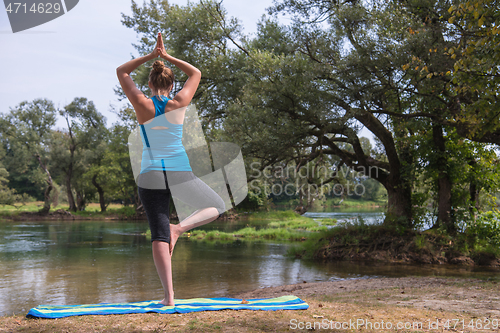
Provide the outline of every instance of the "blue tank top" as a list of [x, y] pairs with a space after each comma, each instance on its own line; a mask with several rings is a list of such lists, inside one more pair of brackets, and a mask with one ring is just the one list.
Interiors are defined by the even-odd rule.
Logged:
[[[141, 165], [141, 174], [150, 171], [192, 171], [184, 146], [182, 144], [183, 124], [174, 124], [169, 122], [164, 115], [166, 103], [170, 100], [165, 96], [161, 96], [163, 100], [159, 100], [158, 96], [153, 96], [152, 99], [155, 106], [155, 118], [149, 123], [140, 125], [141, 131], [141, 136], [143, 144], [143, 149]], [[157, 127], [167, 127], [164, 129], [151, 129]]]

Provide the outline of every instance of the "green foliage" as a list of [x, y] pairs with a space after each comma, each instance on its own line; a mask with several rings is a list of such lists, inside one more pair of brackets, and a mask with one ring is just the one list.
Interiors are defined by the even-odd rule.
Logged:
[[257, 179], [252, 179], [248, 185], [248, 193], [246, 198], [238, 205], [237, 210], [250, 210], [255, 211], [261, 209], [267, 210], [269, 208], [269, 204], [266, 193], [265, 188]]
[[500, 247], [500, 212], [496, 211], [490, 211], [478, 215], [478, 216], [475, 222], [471, 222], [465, 232], [468, 237], [473, 240], [473, 244], [476, 244], [480, 246], [489, 245], [495, 247]]
[[[56, 111], [52, 102], [46, 99], [36, 99], [30, 102], [23, 101], [8, 113], [0, 117], [0, 140], [3, 151], [1, 162], [6, 171], [5, 176], [12, 191], [6, 191], [13, 194], [17, 193], [23, 197], [10, 197], [6, 201], [15, 201], [30, 197], [40, 200], [44, 200], [44, 192], [51, 183], [51, 170], [50, 161], [48, 157], [50, 142], [52, 134], [52, 128], [56, 120]], [[45, 198], [48, 205], [51, 198]]]
[[453, 68], [449, 70], [453, 81], [453, 92], [465, 100], [455, 120], [463, 128], [464, 136], [490, 142], [489, 134], [498, 133], [500, 129], [500, 123], [498, 115], [500, 108], [498, 101], [498, 91], [500, 87], [500, 78], [498, 66], [500, 62], [500, 15], [498, 9], [500, 5], [499, 0], [464, 0], [456, 2], [448, 10], [450, 17], [448, 21], [456, 27], [465, 38], [461, 38], [459, 45], [449, 47], [446, 53], [454, 61]]
[[326, 219], [321, 219], [317, 221], [321, 223], [321, 225], [325, 225], [326, 226], [328, 225], [332, 226], [330, 225], [335, 225], [339, 222], [335, 219], [334, 219], [324, 218]]
[[427, 243], [426, 240], [426, 235], [424, 234], [420, 234], [415, 236], [414, 240], [417, 247], [417, 249], [421, 249], [425, 248]]

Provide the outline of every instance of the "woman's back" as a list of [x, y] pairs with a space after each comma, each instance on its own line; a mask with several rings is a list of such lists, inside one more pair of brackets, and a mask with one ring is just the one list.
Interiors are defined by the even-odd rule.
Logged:
[[[166, 118], [169, 116], [174, 116], [170, 118], [182, 116], [183, 119], [185, 110], [174, 111], [165, 113], [164, 109], [169, 100], [166, 96], [162, 96], [162, 100], [156, 96], [152, 97], [155, 107], [155, 117], [149, 121], [141, 125], [141, 136], [143, 144], [143, 151], [141, 165], [141, 173], [152, 171], [192, 171], [187, 154], [182, 143], [183, 127], [183, 123], [173, 123]], [[179, 114], [171, 114], [175, 112], [179, 112]]]

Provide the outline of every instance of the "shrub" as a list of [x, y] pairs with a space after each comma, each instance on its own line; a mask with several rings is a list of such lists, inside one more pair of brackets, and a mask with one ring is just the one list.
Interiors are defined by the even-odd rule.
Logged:
[[492, 246], [499, 247], [500, 245], [500, 213], [497, 211], [491, 211], [480, 214], [474, 223], [472, 221], [466, 230], [466, 234], [474, 239], [474, 243], [483, 242]]

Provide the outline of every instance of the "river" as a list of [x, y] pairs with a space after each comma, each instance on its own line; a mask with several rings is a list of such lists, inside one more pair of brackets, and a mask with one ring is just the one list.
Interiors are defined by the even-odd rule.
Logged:
[[[150, 241], [142, 235], [148, 228], [146, 221], [133, 222], [101, 221], [31, 221], [17, 222], [2, 220], [0, 226], [0, 315], [21, 314], [40, 304], [76, 304], [110, 302], [129, 302], [162, 298], [162, 288], [153, 263]], [[499, 275], [498, 271], [485, 268], [471, 268], [442, 265], [395, 265], [340, 262], [330, 263], [318, 263], [306, 260], [289, 258], [284, 255], [291, 243], [263, 241], [237, 241], [227, 244], [216, 242], [196, 241], [181, 237], [176, 246], [173, 258], [173, 273], [175, 298], [214, 297], [227, 297], [240, 292], [266, 287], [297, 283], [388, 276], [427, 275], [481, 276], [485, 277]], [[234, 230], [247, 226], [248, 221], [241, 220], [232, 222], [216, 221], [206, 226], [205, 229]], [[333, 213], [307, 213], [312, 218], [332, 217], [350, 220], [356, 213], [337, 212]], [[380, 219], [380, 212], [359, 212], [365, 222]], [[252, 221], [252, 225], [263, 226], [267, 221]]]

